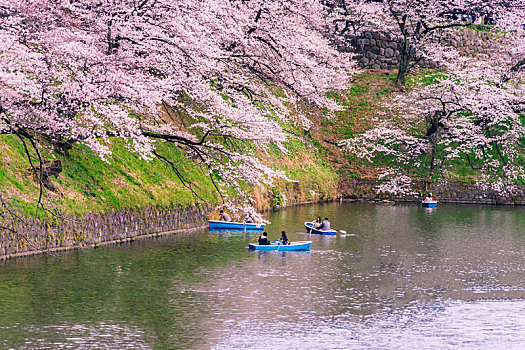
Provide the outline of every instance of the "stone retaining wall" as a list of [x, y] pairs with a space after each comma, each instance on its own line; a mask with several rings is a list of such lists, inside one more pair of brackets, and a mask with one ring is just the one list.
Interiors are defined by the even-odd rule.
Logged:
[[[134, 210], [126, 210], [103, 214], [91, 214], [77, 220], [62, 220], [52, 223], [47, 221], [32, 219], [28, 220], [24, 223], [4, 220], [0, 222], [0, 260], [15, 256], [29, 255], [46, 251], [64, 250], [91, 245], [95, 246], [109, 242], [123, 242], [155, 234], [185, 230], [205, 226], [206, 220], [207, 208], [191, 207], [187, 208], [165, 209], [146, 208]], [[11, 227], [12, 231], [1, 227]]]
[[[53, 222], [32, 219], [25, 222], [10, 222], [5, 219], [0, 220], [0, 260], [12, 257], [28, 255], [49, 251], [64, 250], [113, 243], [124, 242], [143, 237], [166, 233], [188, 230], [200, 227], [206, 227], [208, 208], [204, 207], [191, 207], [187, 208], [165, 209], [147, 208], [132, 210], [126, 210], [103, 214], [91, 214], [77, 220], [64, 220]], [[414, 190], [419, 195], [394, 196], [378, 193], [375, 188], [381, 182], [376, 180], [347, 180], [341, 187], [342, 198], [370, 200], [383, 199], [411, 202], [420, 201], [427, 192], [432, 192], [435, 198], [441, 203], [489, 204], [508, 205], [525, 205], [525, 185], [519, 186], [520, 190], [517, 195], [506, 197], [500, 195], [493, 191], [485, 192], [473, 185], [467, 184], [451, 184], [443, 185], [419, 183], [415, 185]], [[12, 230], [1, 227], [10, 227]]]
[[395, 196], [379, 193], [374, 189], [381, 181], [373, 180], [349, 180], [342, 186], [342, 194], [344, 198], [372, 200], [379, 199], [385, 199], [397, 201], [415, 202], [421, 200], [428, 192], [432, 192], [433, 196], [441, 203], [483, 204], [494, 205], [525, 205], [525, 185], [520, 185], [518, 194], [511, 196], [503, 196], [492, 190], [484, 191], [475, 185], [459, 183], [439, 184], [434, 184], [416, 183], [413, 189], [418, 195]]

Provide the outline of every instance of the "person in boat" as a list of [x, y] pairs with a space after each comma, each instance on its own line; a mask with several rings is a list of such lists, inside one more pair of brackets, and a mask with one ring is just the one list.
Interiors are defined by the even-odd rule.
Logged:
[[279, 240], [280, 241], [282, 245], [288, 245], [289, 243], [287, 235], [285, 231], [284, 230], [281, 232], [281, 236]]
[[426, 199], [425, 197], [424, 202], [434, 202], [435, 200], [433, 196], [432, 197], [432, 193], [428, 193]]
[[251, 215], [249, 213], [247, 214], [246, 215], [245, 223], [254, 223], [254, 221]]
[[322, 221], [321, 225], [316, 229], [325, 231], [330, 230], [330, 223], [328, 219], [329, 218], [325, 218], [323, 222]]
[[220, 210], [220, 221], [232, 222], [230, 221], [232, 221], [229, 215], [228, 214], [223, 211], [225, 210]]
[[261, 236], [260, 236], [258, 241], [259, 245], [269, 245], [271, 244], [267, 237], [267, 233], [265, 232], [263, 232]]
[[313, 223], [313, 227], [315, 228], [319, 228], [317, 227], [321, 226], [322, 222], [321, 221], [321, 217], [318, 216], [316, 220]]

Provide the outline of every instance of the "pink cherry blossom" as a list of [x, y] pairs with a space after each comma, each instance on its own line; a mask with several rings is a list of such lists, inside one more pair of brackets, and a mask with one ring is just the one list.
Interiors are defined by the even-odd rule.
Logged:
[[[286, 176], [264, 165], [253, 153], [240, 151], [239, 142], [250, 142], [262, 147], [271, 143], [279, 145], [286, 139], [281, 123], [309, 124], [297, 105], [309, 103], [332, 110], [338, 106], [325, 95], [327, 91], [347, 87], [349, 74], [356, 70], [351, 55], [338, 53], [331, 45], [326, 30], [331, 17], [319, 1], [275, 0], [234, 1], [106, 0], [20, 0], [0, 3], [0, 132], [31, 139], [36, 133], [65, 151], [76, 143], [83, 143], [108, 162], [111, 152], [107, 142], [111, 136], [126, 140], [129, 148], [147, 160], [155, 156], [176, 168], [172, 162], [157, 151], [157, 142], [168, 142], [207, 166], [217, 184], [240, 189], [242, 184], [271, 183], [274, 178]], [[184, 122], [172, 120], [176, 114], [185, 118]]]

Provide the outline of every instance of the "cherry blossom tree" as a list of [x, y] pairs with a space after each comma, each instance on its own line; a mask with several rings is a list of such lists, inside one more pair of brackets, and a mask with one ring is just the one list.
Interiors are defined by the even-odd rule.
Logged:
[[[409, 94], [400, 95], [396, 105], [403, 111], [398, 119], [387, 118], [377, 122], [376, 126], [355, 138], [343, 141], [350, 151], [372, 163], [382, 162], [382, 177], [389, 180], [381, 185], [379, 191], [401, 194], [409, 193], [414, 179], [433, 181], [448, 181], [459, 167], [467, 165], [479, 186], [484, 189], [492, 188], [503, 194], [509, 194], [516, 190], [516, 184], [525, 182], [525, 171], [522, 160], [524, 150], [525, 130], [524, 110], [525, 92], [523, 85], [523, 77], [508, 60], [502, 59], [499, 63], [507, 61], [508, 65], [494, 65], [495, 60], [475, 61], [465, 57], [457, 57], [448, 66], [448, 73], [435, 74], [435, 83], [416, 89]], [[510, 79], [509, 68], [514, 71]]]
[[176, 164], [156, 146], [160, 141], [182, 150], [189, 156], [205, 164], [218, 190], [223, 185], [240, 189], [241, 184], [272, 183], [273, 178], [285, 176], [261, 163], [253, 153], [242, 151], [239, 142], [250, 142], [262, 147], [270, 143], [279, 144], [287, 138], [281, 127], [282, 122], [310, 124], [297, 105], [307, 103], [330, 109], [338, 107], [324, 95], [328, 90], [345, 88], [349, 74], [355, 69], [350, 56], [338, 53], [330, 44], [325, 34], [329, 17], [319, 1], [277, 0], [231, 1], [107, 0], [17, 0], [0, 3], [0, 133], [16, 135], [24, 145], [31, 165], [42, 181], [45, 163], [38, 149], [43, 142], [51, 144], [59, 151], [66, 152], [76, 144], [84, 144], [105, 160], [109, 159], [111, 137], [125, 140], [130, 149], [147, 160], [156, 157], [168, 164], [184, 184], [198, 195], [183, 177]]
[[513, 30], [523, 25], [525, 3], [521, 0], [510, 0], [506, 1], [494, 0], [485, 1], [469, 0], [453, 0], [449, 1], [427, 0], [333, 0], [334, 12], [339, 14], [333, 18], [336, 35], [342, 35], [349, 32], [353, 35], [358, 35], [366, 30], [387, 32], [391, 35], [398, 38], [402, 44], [399, 56], [399, 67], [396, 81], [399, 87], [405, 86], [406, 78], [412, 69], [425, 59], [432, 61], [439, 64], [447, 59], [447, 53], [456, 50], [442, 40], [450, 31], [459, 28], [472, 26], [486, 18], [493, 24], [496, 29]]
[[[493, 187], [503, 192], [511, 191], [514, 184], [524, 181], [520, 158], [523, 151], [523, 69], [524, 39], [523, 26], [525, 14], [523, 1], [462, 1], [379, 0], [375, 1], [337, 1], [339, 17], [334, 18], [336, 31], [352, 31], [355, 36], [366, 30], [386, 31], [397, 36], [402, 44], [399, 69], [396, 82], [401, 88], [396, 101], [387, 101], [393, 114], [376, 121], [373, 128], [354, 138], [341, 142], [352, 152], [382, 169], [381, 178], [390, 180], [380, 185], [379, 191], [408, 194], [411, 190], [414, 178], [441, 182], [452, 179], [452, 172], [466, 163], [482, 187]], [[494, 21], [493, 32], [505, 33], [510, 40], [499, 40], [495, 34], [494, 45], [499, 47], [497, 54], [461, 55], [457, 48], [449, 45], [444, 38], [457, 28], [474, 26], [474, 14], [487, 15]], [[434, 74], [434, 84], [414, 87], [411, 92], [404, 92], [406, 77], [423, 58], [440, 64], [440, 74]]]

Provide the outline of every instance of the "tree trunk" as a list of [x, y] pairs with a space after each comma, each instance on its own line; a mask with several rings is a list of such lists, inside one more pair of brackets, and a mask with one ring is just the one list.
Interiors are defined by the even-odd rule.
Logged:
[[412, 59], [413, 54], [413, 50], [408, 42], [409, 41], [405, 39], [403, 43], [403, 47], [400, 51], [400, 55], [399, 59], [400, 59], [397, 77], [396, 78], [396, 86], [401, 87], [399, 88], [404, 88], [406, 82], [406, 78], [409, 72], [409, 66]]

